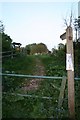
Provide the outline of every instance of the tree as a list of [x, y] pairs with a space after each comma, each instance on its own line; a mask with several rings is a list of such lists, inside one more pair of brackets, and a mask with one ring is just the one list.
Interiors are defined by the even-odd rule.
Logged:
[[76, 77], [80, 76], [79, 68], [80, 69], [79, 67], [80, 63], [80, 53], [79, 55], [80, 51], [80, 44], [79, 40], [80, 39], [80, 35], [79, 34], [79, 38], [77, 36], [77, 32], [79, 32], [80, 33], [80, 15], [79, 17], [75, 19], [74, 23], [74, 27], [76, 32], [76, 42], [74, 42], [74, 54], [75, 58], [74, 56], [75, 60], [74, 58], [75, 62], [74, 61], [76, 68], [75, 67], [76, 71], [75, 69], [76, 73], [75, 75], [78, 76]]
[[78, 42], [77, 33], [79, 30], [80, 32], [80, 15], [77, 19], [76, 17], [74, 21], [74, 26], [76, 33], [76, 42]]
[[12, 49], [12, 45], [11, 42], [12, 44], [12, 39], [11, 39], [9, 35], [8, 37], [8, 35], [4, 33], [4, 26], [1, 20], [0, 23], [0, 38], [1, 40], [0, 41], [2, 41], [2, 53], [4, 51], [8, 51]]
[[45, 44], [41, 43], [37, 44], [36, 48], [37, 46], [37, 51], [35, 52], [40, 53], [47, 53], [48, 51], [47, 46]]
[[0, 23], [0, 33], [3, 33], [4, 31], [4, 26], [1, 20]]
[[67, 27], [72, 26], [73, 22], [73, 18], [72, 9], [70, 15], [68, 19], [64, 19], [64, 23], [66, 26]]
[[78, 27], [80, 30], [80, 15], [78, 18]]
[[61, 43], [60, 44], [59, 42], [58, 47], [59, 50], [64, 49], [65, 45]]
[[25, 50], [28, 55], [30, 55], [31, 50], [29, 45], [26, 45]]
[[10, 51], [12, 49], [12, 45], [11, 42], [12, 44], [12, 39], [10, 38], [11, 37], [4, 33], [0, 33], [2, 34], [2, 51]]
[[57, 55], [57, 51], [59, 51], [55, 48], [52, 48], [52, 55], [56, 55], [55, 56]]
[[33, 54], [37, 53], [38, 54], [47, 53], [48, 51], [47, 47], [44, 43], [40, 43], [38, 44], [34, 43], [32, 44], [26, 45], [25, 49], [27, 50], [27, 54], [29, 51], [29, 54]]
[[33, 54], [35, 53], [34, 49], [36, 45], [36, 43], [32, 43], [34, 44], [30, 44], [26, 45], [25, 49], [28, 55]]

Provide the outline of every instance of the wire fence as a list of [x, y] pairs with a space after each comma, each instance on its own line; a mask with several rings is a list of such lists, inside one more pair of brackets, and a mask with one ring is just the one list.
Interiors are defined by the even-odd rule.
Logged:
[[[1, 76], [8, 76], [21, 77], [29, 78], [33, 78], [46, 79], [54, 79], [58, 80], [63, 78], [64, 77], [60, 77], [48, 76], [39, 76], [29, 75], [17, 74], [12, 74], [0, 73]], [[80, 80], [80, 78], [75, 77], [74, 80]], [[67, 80], [67, 77], [66, 78]]]
[[[6, 93], [8, 92], [3, 92], [3, 95], [6, 96], [6, 95], [16, 97], [16, 99], [19, 95], [19, 97], [23, 97], [27, 99], [27, 100], [30, 99], [32, 99], [29, 101], [33, 100], [32, 103], [33, 101], [33, 105], [34, 103], [34, 99], [37, 103], [38, 100], [40, 105], [40, 101], [42, 103], [41, 101], [45, 101], [45, 100], [49, 102], [47, 103], [48, 105], [50, 101], [51, 104], [51, 101], [55, 101], [55, 97], [50, 95], [51, 96], [47, 95], [47, 91], [46, 94], [40, 95], [41, 94], [37, 95], [36, 94], [36, 93], [31, 94], [27, 93], [29, 94], [23, 92], [23, 93], [14, 92]], [[14, 79], [14, 77], [17, 78], [15, 77], [23, 78], [36, 79], [40, 79], [55, 80], [61, 80], [65, 77], [60, 77], [46, 76], [40, 76], [28, 75], [14, 74], [10, 74], [0, 73], [0, 76], [5, 76], [3, 77], [7, 76], [7, 78], [5, 79], [9, 80], [9, 76], [11, 81], [13, 76]], [[51, 84], [52, 87], [53, 88], [57, 90], [59, 94], [60, 90], [61, 89], [57, 89], [59, 88], [55, 86], [56, 85], [52, 86], [54, 84]], [[57, 110], [57, 107], [52, 109], [54, 110], [52, 111], [58, 112], [58, 110], [60, 110], [61, 113], [61, 110], [60, 109], [62, 109], [60, 104], [60, 108], [58, 108]], [[59, 114], [54, 115], [57, 117], [59, 117], [61, 117], [57, 115]], [[29, 80], [27, 79], [22, 79], [25, 80]], [[60, 96], [59, 99], [60, 100], [61, 100]]]
[[[63, 77], [59, 77], [47, 76], [40, 76], [26, 75], [16, 74], [12, 74], [0, 73], [0, 76], [7, 76], [16, 77], [27, 78], [31, 78], [38, 79], [36, 78], [41, 79], [55, 80], [63, 80], [64, 82], [63, 78], [64, 79], [64, 75]], [[34, 95], [28, 95], [26, 94], [25, 96], [25, 94], [11, 93], [11, 95], [14, 95], [26, 97], [38, 98], [47, 99], [52, 99], [53, 97], [44, 96], [42, 97]], [[59, 91], [61, 91], [62, 88], [63, 90], [64, 85], [63, 85], [61, 89], [56, 86], [53, 84], [52, 83], [53, 88], [54, 88]], [[74, 78], [74, 80], [80, 80], [80, 78]], [[65, 77], [66, 80], [68, 78], [66, 77]], [[65, 91], [63, 91], [63, 92], [64, 92]]]
[[[46, 76], [39, 76], [29, 75], [25, 75], [21, 74], [23, 75], [19, 74], [12, 74], [0, 73], [0, 76], [4, 76], [13, 77], [17, 77], [24, 78], [28, 78], [33, 79], [31, 78], [38, 79], [42, 79], [55, 80], [62, 80], [63, 78], [64, 77], [60, 77]], [[27, 97], [30, 97], [35, 98], [33, 97], [37, 98], [48, 99], [52, 99], [52, 97], [43, 96], [43, 97], [36, 96], [32, 95], [27, 95], [21, 94], [11, 93], [11, 95], [15, 95]], [[57, 90], [61, 91], [59, 90], [61, 89], [57, 89], [59, 88], [54, 85], [53, 87]], [[24, 80], [24, 79], [23, 78], [23, 80]]]
[[[12, 77], [24, 78], [28, 78], [33, 79], [31, 78], [38, 79], [43, 79], [56, 80], [61, 80], [65, 77], [59, 77], [54, 76], [56, 77], [52, 76], [38, 76], [30, 75], [16, 74], [12, 74], [0, 73], [0, 76], [4, 76], [3, 77], [5, 76], [13, 78]], [[17, 96], [29, 98], [41, 99], [48, 100], [53, 100], [54, 99], [53, 96], [42, 96], [35, 95], [33, 94], [34, 95], [30, 94], [14, 93], [10, 93], [11, 96]], [[63, 100], [64, 99], [64, 101], [66, 101], [69, 99], [65, 98], [61, 99], [62, 96], [60, 98], [59, 96], [59, 100], [58, 103], [60, 100], [61, 104], [60, 102], [61, 106], [60, 104], [60, 110], [59, 108], [55, 108], [55, 111], [57, 111], [56, 117], [59, 117], [58, 113], [59, 114], [61, 114], [59, 113], [64, 112], [61, 107], [62, 105], [62, 104], [61, 100], [63, 101]], [[8, 57], [12, 57], [17, 55], [12, 53], [14, 52], [10, 51], [8, 51], [6, 52], [0, 52], [0, 56], [2, 53], [2, 58]], [[61, 87], [60, 89], [57, 89], [59, 88], [53, 85], [54, 88], [60, 92], [61, 91]], [[80, 78], [75, 77], [74, 79], [75, 81], [79, 81], [80, 79]], [[7, 92], [3, 92], [3, 95], [7, 95]], [[64, 78], [68, 79], [67, 78], [67, 77]], [[7, 53], [8, 55], [5, 54]], [[11, 80], [13, 79], [8, 79]]]
[[[46, 76], [40, 76], [26, 75], [16, 74], [12, 74], [0, 73], [0, 76], [9, 76], [16, 77], [27, 78], [31, 78], [38, 79], [36, 78], [40, 79], [44, 79], [55, 80], [59, 80], [63, 79], [64, 77], [60, 77]], [[34, 98], [40, 98], [39, 96], [30, 95], [18, 94], [14, 93], [16, 94], [12, 93], [11, 95], [15, 95], [29, 97], [34, 97], [32, 98], [36, 97]], [[46, 99], [52, 99], [52, 97], [48, 97], [45, 96], [41, 97], [41, 98]], [[60, 91], [60, 89], [54, 85], [53, 86], [55, 89]], [[74, 80], [80, 80], [80, 78], [74, 78]], [[67, 80], [67, 77], [64, 78], [66, 78]]]
[[[66, 111], [65, 108], [62, 107], [63, 101], [67, 103], [68, 102], [68, 98], [66, 96], [64, 99], [63, 95], [64, 97], [64, 93], [65, 89], [62, 89], [65, 87], [63, 85], [61, 89], [61, 86], [60, 89], [56, 89], [59, 87], [55, 87], [53, 83], [53, 85], [54, 89], [58, 90], [60, 92], [58, 100], [58, 104], [57, 105], [59, 106], [55, 107], [56, 105], [53, 106], [54, 116], [52, 117], [53, 119], [55, 115], [55, 117], [59, 119], [63, 117], [64, 115], [69, 116], [68, 115], [68, 111], [67, 110], [67, 115], [66, 115]], [[53, 96], [45, 96], [39, 95], [41, 96], [34, 94], [29, 94], [25, 93], [27, 94], [23, 93], [14, 92], [6, 93], [8, 92], [3, 92], [3, 95], [14, 96], [16, 96], [17, 99], [17, 96], [27, 98], [26, 101], [27, 101], [29, 97], [32, 101], [33, 99], [33, 104], [35, 99], [37, 100], [38, 98], [40, 102], [42, 98], [42, 101], [49, 100], [49, 102], [54, 101], [55, 97]], [[3, 77], [7, 76], [7, 78], [6, 79], [10, 81], [11, 80], [12, 80], [12, 76], [13, 77], [17, 78], [15, 77], [21, 78], [27, 78], [32, 79], [32, 78], [37, 79], [46, 79], [51, 81], [55, 80], [59, 81], [57, 80], [63, 80], [64, 81], [64, 77], [60, 77], [48, 76], [38, 76], [30, 75], [12, 74], [0, 73], [0, 76], [4, 76]], [[79, 81], [80, 79], [80, 78], [75, 78], [74, 77], [75, 81]], [[66, 80], [68, 78], [66, 77], [65, 77]], [[8, 78], [9, 76], [10, 78], [10, 79]], [[24, 80], [24, 79], [21, 79], [23, 80]], [[25, 79], [26, 80], [28, 79]], [[63, 93], [62, 91], [63, 90]]]
[[[67, 106], [68, 102], [68, 97], [66, 92], [65, 92], [65, 88], [66, 84], [65, 79], [67, 80], [67, 77], [62, 76], [64, 77], [48, 76], [39, 76], [19, 74], [12, 74], [4, 73], [0, 73], [0, 76], [2, 76], [3, 80], [5, 76], [6, 78], [6, 82], [9, 82], [9, 84], [11, 80], [12, 82], [14, 78], [15, 80], [14, 82], [21, 80], [19, 79], [15, 79], [17, 78], [21, 78], [22, 81], [28, 81], [29, 78], [30, 80], [33, 79], [47, 79], [47, 81], [49, 80], [50, 82], [46, 82], [48, 83], [46, 84], [50, 84], [51, 81], [52, 82], [51, 84], [52, 87], [47, 89], [47, 90], [49, 89], [51, 90], [52, 88], [52, 91], [54, 95], [54, 96], [48, 94], [47, 96], [48, 91], [46, 91], [46, 85], [45, 83], [45, 87], [44, 89], [46, 92], [46, 94], [40, 95], [41, 94], [31, 93], [32, 94], [25, 92], [27, 93], [23, 92], [17, 92], [14, 90], [15, 91], [8, 93], [10, 92], [3, 92], [4, 100], [6, 99], [10, 100], [10, 102], [9, 100], [10, 104], [14, 104], [16, 110], [16, 103], [17, 100], [17, 104], [22, 100], [24, 104], [30, 104], [28, 108], [26, 108], [26, 111], [29, 115], [28, 110], [29, 108], [30, 110], [30, 106], [35, 106], [35, 110], [36, 108], [38, 112], [36, 112], [36, 116], [37, 115], [39, 111], [40, 113], [38, 114], [42, 114], [41, 112], [45, 105], [46, 103], [46, 108], [45, 108], [47, 112], [47, 113], [43, 113], [47, 116], [49, 115], [50, 116], [54, 119], [57, 118], [59, 120], [63, 118], [67, 119], [65, 118], [69, 117], [69, 112], [67, 107], [68, 105]], [[54, 81], [54, 80], [56, 81], [60, 81], [58, 80], [65, 82], [65, 84], [61, 82], [61, 85], [59, 89], [56, 89], [60, 86], [54, 86], [54, 83], [52, 81]], [[54, 89], [59, 92], [56, 93], [55, 91], [56, 95], [58, 93], [57, 97], [59, 98], [55, 98]], [[80, 80], [80, 78], [74, 78], [75, 82]], [[14, 100], [12, 100], [12, 103], [11, 100], [13, 97], [14, 99]], [[37, 104], [39, 104], [38, 108], [37, 109]], [[47, 108], [47, 106], [48, 104], [50, 106], [48, 106], [49, 108]], [[52, 113], [48, 113], [50, 111]], [[41, 109], [41, 111], [38, 110]], [[15, 100], [15, 99], [17, 99], [16, 101]], [[22, 104], [21, 102], [20, 105]], [[27, 77], [28, 79], [26, 79]], [[65, 97], [64, 96], [65, 93]], [[36, 101], [36, 105], [35, 103]], [[4, 86], [4, 83], [3, 84]], [[14, 101], [15, 101], [15, 102], [13, 102]], [[23, 106], [22, 107], [23, 109]], [[48, 110], [49, 109], [49, 111]]]

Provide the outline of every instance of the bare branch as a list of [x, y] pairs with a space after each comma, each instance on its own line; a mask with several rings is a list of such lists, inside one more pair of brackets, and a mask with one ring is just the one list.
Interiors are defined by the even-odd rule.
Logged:
[[68, 28], [68, 24], [66, 19], [64, 19], [64, 23]]
[[73, 14], [72, 16], [72, 11], [71, 9], [70, 21], [70, 25], [69, 23], [70, 27], [72, 24], [72, 20]]

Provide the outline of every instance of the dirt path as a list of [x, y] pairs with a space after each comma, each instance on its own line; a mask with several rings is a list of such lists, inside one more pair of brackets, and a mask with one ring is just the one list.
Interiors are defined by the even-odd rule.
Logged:
[[[22, 88], [24, 91], [28, 91], [36, 89], [38, 89], [40, 82], [41, 81], [44, 79], [37, 79], [39, 78], [34, 79], [34, 78], [30, 80], [27, 85]], [[44, 68], [44, 67], [39, 59], [40, 58], [36, 58], [36, 63], [34, 75], [38, 76], [42, 76], [46, 74], [45, 73], [44, 71], [45, 71]]]

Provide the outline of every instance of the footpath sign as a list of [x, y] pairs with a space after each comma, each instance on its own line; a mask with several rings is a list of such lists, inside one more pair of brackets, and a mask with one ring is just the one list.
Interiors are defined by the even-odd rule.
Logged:
[[66, 70], [70, 70], [74, 71], [74, 67], [73, 62], [72, 54], [66, 54]]

